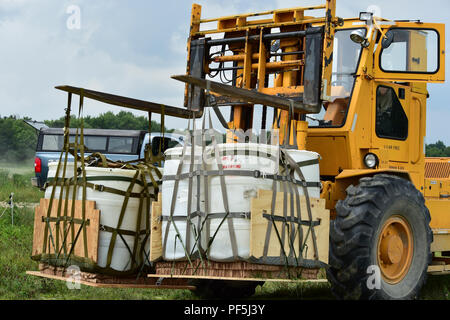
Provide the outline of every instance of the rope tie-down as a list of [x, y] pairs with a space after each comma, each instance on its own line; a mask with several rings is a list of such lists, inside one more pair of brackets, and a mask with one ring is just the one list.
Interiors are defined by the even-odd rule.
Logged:
[[[157, 200], [161, 182], [162, 174], [154, 163], [162, 160], [161, 153], [157, 156], [151, 155], [151, 148], [146, 148], [145, 158], [130, 162], [112, 161], [100, 153], [85, 154], [90, 150], [85, 146], [83, 112], [84, 95], [81, 91], [78, 117], [80, 125], [76, 130], [73, 142], [69, 142], [69, 132], [72, 96], [70, 92], [66, 111], [63, 148], [56, 166], [55, 176], [49, 178], [45, 187], [52, 189], [47, 191], [48, 199], [41, 200], [41, 207], [44, 202], [45, 213], [42, 217], [42, 247], [33, 251], [33, 260], [56, 267], [65, 269], [72, 265], [77, 265], [83, 271], [115, 276], [142, 275], [152, 268], [149, 259], [149, 240], [151, 232], [151, 202]], [[73, 155], [73, 162], [69, 162], [69, 155]], [[149, 132], [151, 132], [151, 123], [149, 119]]]
[[[321, 188], [320, 182], [312, 182], [305, 179], [302, 169], [319, 163], [318, 154], [316, 159], [296, 162], [290, 155], [291, 148], [265, 146], [259, 150], [245, 150], [235, 149], [228, 152], [219, 145], [212, 129], [212, 118], [209, 112], [209, 129], [205, 129], [206, 115], [204, 115], [200, 143], [191, 140], [191, 147], [184, 146], [181, 150], [166, 155], [166, 161], [173, 161], [172, 165], [176, 168], [176, 172], [167, 170], [163, 178], [163, 186], [174, 186], [168, 194], [163, 193], [163, 197], [170, 197], [170, 201], [163, 202], [162, 213], [160, 220], [163, 224], [162, 237], [162, 255], [154, 258], [153, 262], [172, 262], [171, 276], [182, 275], [202, 275], [211, 263], [218, 262], [222, 263], [243, 262], [262, 265], [283, 266], [287, 269], [298, 268], [318, 269], [326, 266], [319, 258], [315, 229], [321, 226], [321, 221], [314, 218], [309, 188]], [[230, 181], [235, 178], [249, 178], [248, 185], [255, 184], [259, 181], [270, 182], [272, 195], [271, 208], [263, 212], [251, 212], [247, 210], [234, 210], [234, 202], [238, 200], [230, 196], [234, 188]], [[240, 221], [251, 221], [254, 214], [260, 215], [267, 223], [262, 256], [256, 256], [241, 254]], [[276, 172], [266, 172], [262, 169], [245, 169], [224, 165], [222, 160], [228, 157], [253, 157], [273, 162]], [[215, 245], [219, 245], [230, 252], [229, 257], [217, 258], [212, 253]], [[280, 250], [279, 255], [274, 256], [269, 249], [273, 244], [273, 235], [276, 235]], [[282, 215], [277, 214], [277, 197], [283, 196]], [[216, 189], [212, 190], [211, 181], [216, 178]], [[220, 204], [224, 211], [211, 210]], [[188, 204], [182, 208], [177, 206], [184, 200]], [[313, 258], [307, 258], [308, 251], [313, 253]], [[206, 136], [211, 132], [211, 141], [207, 141]], [[183, 261], [183, 271], [177, 270]], [[228, 239], [224, 240], [224, 233], [228, 233]], [[238, 148], [243, 148], [243, 144], [237, 144]], [[195, 120], [193, 126], [195, 132]]]

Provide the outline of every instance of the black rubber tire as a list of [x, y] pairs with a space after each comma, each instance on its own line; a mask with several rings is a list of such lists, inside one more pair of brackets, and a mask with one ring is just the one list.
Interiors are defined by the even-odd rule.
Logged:
[[[343, 201], [339, 201], [336, 206], [337, 216], [336, 220], [331, 222], [330, 239], [330, 267], [327, 271], [327, 276], [332, 288], [332, 292], [338, 299], [353, 300], [408, 300], [417, 299], [426, 280], [428, 267], [432, 259], [430, 248], [433, 239], [433, 235], [429, 225], [431, 220], [429, 211], [426, 207], [423, 195], [408, 181], [399, 177], [387, 175], [378, 175], [372, 178], [362, 178], [358, 187], [350, 186], [347, 190], [347, 198]], [[385, 221], [395, 215], [401, 215], [409, 224], [412, 231], [413, 245], [413, 256], [410, 268], [404, 279], [397, 284], [391, 285], [381, 279], [381, 288], [377, 290], [368, 289], [367, 281], [371, 275], [368, 271], [369, 266], [378, 266], [377, 251], [378, 239]]]
[[213, 300], [230, 300], [243, 299], [248, 298], [254, 295], [256, 288], [260, 285], [264, 285], [264, 282], [247, 281], [235, 281], [213, 280], [193, 280], [189, 283], [197, 288], [193, 292], [196, 296], [202, 299]]

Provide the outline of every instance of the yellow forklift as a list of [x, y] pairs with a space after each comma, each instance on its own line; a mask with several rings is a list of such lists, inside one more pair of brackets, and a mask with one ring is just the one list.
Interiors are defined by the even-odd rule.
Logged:
[[[321, 195], [331, 216], [328, 278], [337, 297], [355, 299], [408, 299], [417, 297], [427, 277], [427, 272], [434, 274], [449, 274], [450, 228], [450, 159], [425, 159], [425, 152], [427, 84], [445, 82], [445, 25], [418, 21], [393, 21], [374, 16], [369, 12], [362, 12], [357, 19], [342, 19], [335, 16], [336, 0], [327, 0], [324, 6], [293, 9], [201, 20], [201, 6], [194, 5], [189, 46], [190, 55], [188, 73], [193, 77], [209, 76], [219, 71], [233, 70], [233, 85], [251, 91], [230, 93], [225, 86], [183, 77], [187, 82], [238, 100], [275, 106], [274, 128], [280, 128], [280, 143], [285, 142], [287, 130], [290, 144], [297, 144], [298, 148], [317, 152], [321, 155], [320, 172], [323, 187]], [[236, 104], [228, 128], [250, 130], [254, 111], [253, 104]], [[197, 66], [195, 45], [200, 42], [207, 46], [227, 45], [232, 54], [223, 53], [204, 60]], [[379, 290], [370, 290], [366, 284], [375, 265], [382, 276]], [[193, 101], [202, 97], [192, 88], [186, 95], [188, 108], [200, 104]], [[289, 115], [289, 102], [280, 107], [266, 94], [294, 103], [293, 117]], [[201, 31], [201, 25], [217, 20], [217, 29]], [[310, 11], [325, 9], [325, 18], [306, 16]], [[272, 19], [258, 21], [252, 18], [259, 15], [272, 15]], [[207, 38], [224, 32], [223, 39], [215, 40]], [[209, 66], [214, 62], [221, 62], [214, 72]], [[251, 99], [250, 92], [260, 98]], [[232, 63], [232, 67], [226, 67], [225, 62]]]

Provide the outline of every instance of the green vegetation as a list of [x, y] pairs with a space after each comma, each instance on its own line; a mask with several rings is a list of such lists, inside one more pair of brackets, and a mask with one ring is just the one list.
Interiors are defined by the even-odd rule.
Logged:
[[9, 162], [22, 162], [34, 157], [37, 139], [36, 131], [30, 127], [21, 120], [11, 115], [10, 117], [0, 118], [0, 159]]
[[36, 188], [31, 185], [31, 179], [34, 175], [34, 172], [30, 172], [25, 174], [15, 173], [11, 173], [8, 171], [0, 168], [0, 203], [8, 200], [11, 193], [14, 193], [14, 202], [20, 202], [35, 203], [39, 202], [39, 199], [43, 197], [43, 192]]
[[428, 145], [426, 147], [426, 153], [427, 157], [450, 157], [450, 146], [447, 147], [442, 141], [438, 141], [437, 143]]
[[[134, 130], [148, 130], [149, 126], [148, 117], [144, 116], [136, 116], [130, 112], [121, 111], [116, 115], [112, 112], [107, 112], [96, 117], [89, 116], [85, 116], [83, 120], [85, 128], [102, 129]], [[60, 119], [54, 120], [44, 121], [46, 125], [52, 128], [63, 128], [65, 123], [65, 117], [61, 117]], [[80, 127], [81, 124], [79, 119], [73, 114], [71, 117], [71, 127], [74, 128]], [[152, 132], [161, 132], [161, 126], [157, 121], [152, 121], [151, 128]], [[171, 131], [166, 128], [166, 132]]]
[[31, 254], [33, 233], [33, 221], [34, 219], [33, 210], [24, 208], [22, 209], [15, 208], [14, 226], [12, 226], [10, 216], [6, 213], [0, 220], [0, 300], [24, 300], [35, 299], [44, 300], [49, 299], [56, 300], [87, 300], [91, 299], [100, 300], [109, 300], [113, 299], [122, 300], [126, 300], [131, 299], [135, 300], [146, 299], [156, 300], [185, 299], [194, 299], [191, 293], [185, 290], [148, 290], [126, 289], [101, 289], [82, 286], [81, 290], [70, 290], [64, 282], [38, 278], [26, 275], [26, 271], [33, 270], [38, 270], [38, 264], [30, 259]]

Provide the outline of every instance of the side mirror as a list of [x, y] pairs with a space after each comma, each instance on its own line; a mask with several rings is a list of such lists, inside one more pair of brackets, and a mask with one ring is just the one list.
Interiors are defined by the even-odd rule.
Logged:
[[389, 48], [393, 42], [394, 40], [394, 32], [390, 31], [388, 31], [382, 41], [382, 48], [385, 49]]
[[169, 147], [169, 145], [170, 139], [166, 138], [164, 139], [161, 137], [157, 137], [153, 138], [151, 146], [152, 146], [152, 153], [154, 156], [158, 156], [161, 149], [161, 153], [164, 154], [164, 153]]

